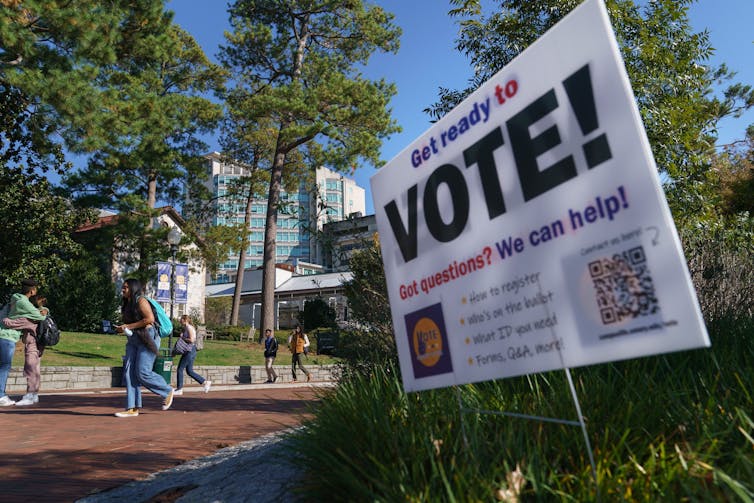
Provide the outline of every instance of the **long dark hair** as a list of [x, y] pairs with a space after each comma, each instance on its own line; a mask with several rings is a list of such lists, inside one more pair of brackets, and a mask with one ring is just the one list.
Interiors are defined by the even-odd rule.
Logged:
[[141, 283], [138, 279], [132, 278], [128, 278], [123, 282], [128, 285], [129, 293], [129, 297], [122, 296], [121, 314], [125, 323], [132, 323], [142, 318], [141, 312], [138, 307], [138, 300], [143, 294], [143, 288]]

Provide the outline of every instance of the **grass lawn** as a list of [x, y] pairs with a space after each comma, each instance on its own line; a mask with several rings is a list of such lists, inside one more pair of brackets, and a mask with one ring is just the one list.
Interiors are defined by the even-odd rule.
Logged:
[[[126, 344], [126, 336], [116, 335], [64, 332], [56, 346], [45, 349], [41, 362], [41, 366], [121, 366]], [[264, 365], [264, 346], [259, 343], [217, 340], [205, 341], [204, 349], [198, 352], [195, 364], [199, 366], [211, 365], [218, 366]], [[336, 359], [330, 356], [310, 354], [304, 364], [315, 365], [326, 365], [334, 363]], [[290, 354], [283, 340], [279, 340], [280, 345], [276, 362], [290, 362]], [[23, 346], [19, 343], [16, 347], [12, 365], [16, 367], [23, 367]], [[162, 349], [168, 348], [168, 339], [162, 339]], [[176, 363], [180, 357], [175, 357]]]

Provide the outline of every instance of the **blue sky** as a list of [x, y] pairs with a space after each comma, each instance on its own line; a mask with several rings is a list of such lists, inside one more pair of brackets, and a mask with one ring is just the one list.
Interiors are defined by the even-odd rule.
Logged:
[[[383, 143], [382, 159], [388, 161], [430, 127], [429, 117], [422, 111], [436, 101], [438, 87], [456, 89], [463, 88], [471, 74], [467, 59], [453, 48], [458, 29], [447, 13], [450, 7], [448, 0], [376, 0], [379, 4], [396, 16], [396, 22], [402, 29], [401, 47], [397, 55], [375, 55], [370, 61], [367, 72], [373, 78], [384, 77], [397, 85], [398, 93], [391, 103], [393, 116], [404, 130]], [[754, 16], [754, 0], [699, 0], [688, 10], [692, 25], [696, 31], [709, 29], [711, 44], [717, 51], [710, 62], [717, 64], [724, 62], [737, 73], [737, 80], [747, 84], [754, 84], [754, 30], [750, 27]], [[168, 3], [168, 9], [175, 11], [175, 21], [195, 37], [210, 58], [215, 59], [219, 45], [224, 44], [223, 32], [228, 28], [226, 2], [201, 0], [173, 0]], [[720, 125], [720, 144], [743, 138], [747, 124], [754, 123], [754, 111], [750, 111], [742, 118], [723, 121]], [[365, 167], [357, 170], [354, 177], [358, 184], [367, 190], [367, 214], [373, 213], [369, 179], [376, 171], [372, 168]], [[215, 151], [219, 149], [216, 138], [209, 137], [205, 139]]]

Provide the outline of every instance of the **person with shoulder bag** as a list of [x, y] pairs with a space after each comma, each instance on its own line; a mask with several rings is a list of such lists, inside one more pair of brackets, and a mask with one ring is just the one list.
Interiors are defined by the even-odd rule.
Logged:
[[273, 363], [276, 357], [278, 347], [278, 343], [272, 333], [272, 329], [265, 329], [265, 348], [264, 352], [265, 362], [265, 368], [268, 379], [265, 383], [273, 383], [277, 380], [278, 376], [273, 367]]
[[307, 382], [311, 381], [311, 374], [303, 365], [301, 361], [302, 355], [309, 350], [308, 349], [310, 342], [307, 335], [302, 330], [301, 325], [296, 325], [294, 332], [288, 337], [288, 344], [292, 354], [292, 371], [293, 381], [297, 382], [296, 365], [306, 374]]
[[173, 394], [181, 396], [183, 394], [184, 372], [201, 385], [202, 385], [205, 393], [209, 392], [211, 385], [211, 381], [204, 378], [193, 370], [193, 364], [197, 354], [196, 341], [196, 331], [188, 315], [184, 315], [180, 317], [180, 322], [183, 327], [183, 331], [178, 342], [176, 344], [176, 348], [180, 348], [181, 353], [173, 352], [181, 355], [177, 371], [177, 388]]

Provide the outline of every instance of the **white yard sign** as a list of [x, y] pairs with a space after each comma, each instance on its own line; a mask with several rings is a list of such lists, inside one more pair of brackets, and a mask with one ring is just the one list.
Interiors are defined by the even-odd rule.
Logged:
[[371, 181], [396, 338], [405, 389], [419, 390], [599, 363], [706, 346], [710, 344], [646, 136], [604, 5], [599, 0], [587, 0], [372, 177]]

